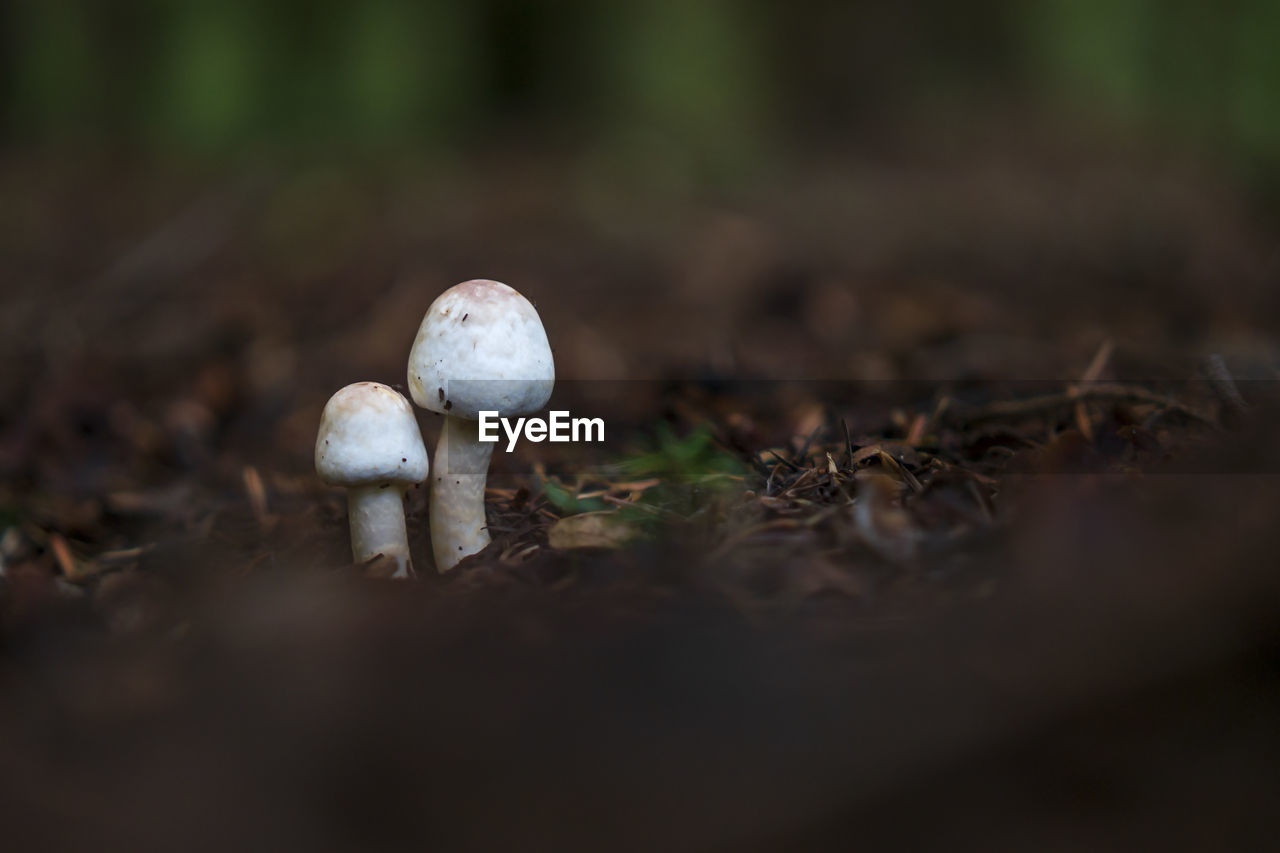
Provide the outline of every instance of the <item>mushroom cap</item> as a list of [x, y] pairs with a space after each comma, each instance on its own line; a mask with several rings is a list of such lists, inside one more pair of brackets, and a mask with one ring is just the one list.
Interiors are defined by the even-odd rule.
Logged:
[[315, 467], [321, 479], [333, 485], [355, 486], [391, 482], [409, 484], [424, 481], [429, 471], [428, 455], [412, 408], [402, 395], [386, 385], [375, 382], [360, 382], [346, 386], [334, 394], [325, 405], [315, 446]]
[[498, 411], [501, 416], [521, 415], [538, 410], [547, 403], [554, 385], [554, 364], [549, 342], [536, 309], [521, 293], [503, 283], [487, 280], [472, 280], [455, 285], [440, 295], [428, 308], [412, 346], [408, 366], [408, 385], [415, 404], [434, 412], [477, 421], [480, 411]]

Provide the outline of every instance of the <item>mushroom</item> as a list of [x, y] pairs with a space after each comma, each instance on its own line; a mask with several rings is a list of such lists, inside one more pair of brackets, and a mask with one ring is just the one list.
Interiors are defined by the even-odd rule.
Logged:
[[435, 475], [430, 492], [430, 528], [437, 570], [443, 573], [453, 568], [460, 560], [483, 549], [490, 541], [485, 519], [484, 492], [486, 475], [494, 444], [478, 440], [479, 412], [497, 412], [500, 418], [529, 414], [547, 403], [554, 385], [554, 365], [550, 347], [536, 308], [515, 289], [493, 280], [471, 280], [447, 289], [429, 307], [418, 330], [409, 358], [408, 385], [415, 404], [445, 416], [434, 460]]
[[406, 489], [425, 480], [429, 470], [427, 454], [412, 407], [402, 395], [386, 385], [374, 382], [360, 382], [346, 386], [334, 394], [324, 407], [315, 448], [315, 467], [322, 481], [347, 487], [351, 545], [356, 564], [363, 564], [379, 556], [394, 560], [396, 578], [412, 577], [413, 572], [406, 534], [403, 500]]

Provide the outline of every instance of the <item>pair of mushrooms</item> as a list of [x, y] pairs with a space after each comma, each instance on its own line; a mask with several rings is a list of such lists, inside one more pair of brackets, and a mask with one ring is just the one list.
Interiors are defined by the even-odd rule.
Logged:
[[[479, 411], [497, 411], [500, 417], [526, 415], [546, 405], [554, 384], [554, 364], [545, 331], [534, 306], [513, 288], [495, 281], [477, 280], [460, 283], [441, 294], [428, 308], [413, 343], [408, 364], [408, 387], [416, 405], [446, 417], [436, 450], [429, 503], [431, 537], [436, 566], [443, 573], [466, 557], [483, 549], [490, 541], [485, 518], [484, 489], [493, 443], [478, 440]], [[412, 408], [402, 395], [380, 382], [359, 382], [340, 389], [324, 407], [315, 449], [315, 468], [324, 482], [347, 487], [352, 550], [356, 562], [362, 564], [380, 556], [395, 561], [394, 577], [411, 577], [413, 572], [405, 528], [403, 497], [408, 488], [426, 479], [431, 468]]]

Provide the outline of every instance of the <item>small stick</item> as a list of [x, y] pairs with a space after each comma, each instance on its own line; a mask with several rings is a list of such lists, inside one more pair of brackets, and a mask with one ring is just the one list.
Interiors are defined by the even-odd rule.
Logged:
[[801, 462], [806, 458], [812, 443], [818, 434], [824, 428], [821, 423], [809, 433], [795, 458]]
[[1112, 340], [1108, 339], [1101, 345], [1086, 369], [1080, 380], [1081, 383], [1092, 383], [1098, 380], [1109, 361], [1114, 348]]
[[1073, 405], [1078, 402], [1123, 402], [1148, 404], [1173, 411], [1202, 424], [1212, 426], [1213, 422], [1210, 418], [1173, 399], [1141, 387], [1112, 384], [1101, 384], [1073, 393], [1050, 394], [1010, 401], [999, 401], [965, 411], [952, 409], [953, 423], [973, 424], [994, 420], [1026, 417]]
[[77, 578], [80, 572], [75, 560], [65, 539], [58, 533], [54, 532], [49, 535], [49, 544], [59, 567], [64, 576], [69, 579]]
[[243, 468], [242, 475], [243, 483], [248, 501], [252, 512], [260, 527], [266, 529], [269, 525], [269, 519], [266, 490], [260, 474], [254, 466], [248, 465]]
[[[1097, 351], [1082, 376], [1078, 385], [1069, 386], [1068, 393], [1079, 394], [1080, 385], [1096, 382], [1101, 375], [1109, 360], [1113, 349], [1112, 340], [1106, 339]], [[1077, 425], [1085, 439], [1092, 443], [1095, 437], [1091, 417], [1085, 402], [1080, 401], [1075, 404], [1074, 414]]]
[[767, 450], [766, 452], [770, 454], [779, 462], [787, 466], [796, 471], [800, 471], [803, 470], [801, 466], [791, 461], [784, 458], [773, 450]]
[[1225, 422], [1229, 426], [1237, 425], [1249, 411], [1249, 406], [1240, 393], [1222, 355], [1214, 352], [1205, 359], [1205, 369], [1210, 385], [1224, 407]]
[[134, 561], [155, 548], [154, 543], [149, 543], [144, 545], [121, 549], [104, 551], [95, 556], [95, 561], [103, 565], [109, 566], [122, 564]]
[[928, 418], [922, 413], [917, 413], [913, 419], [904, 439], [903, 443], [913, 447], [919, 445], [924, 436], [928, 422]]
[[943, 394], [937, 401], [933, 410], [928, 419], [923, 431], [923, 435], [927, 435], [935, 431], [938, 423], [951, 404], [951, 399], [949, 395]]

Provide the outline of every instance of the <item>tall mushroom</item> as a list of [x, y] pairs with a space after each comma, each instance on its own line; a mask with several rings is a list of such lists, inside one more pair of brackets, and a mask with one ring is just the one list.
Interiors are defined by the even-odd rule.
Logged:
[[345, 386], [331, 397], [323, 411], [315, 448], [315, 468], [323, 481], [348, 488], [348, 509], [353, 557], [359, 565], [381, 555], [395, 562], [394, 578], [409, 578], [413, 573], [405, 526], [403, 497], [407, 488], [426, 479], [429, 469], [427, 454], [412, 408], [404, 397], [390, 387], [376, 382], [361, 382]]
[[415, 404], [445, 416], [435, 456], [430, 498], [430, 527], [437, 570], [445, 573], [462, 559], [483, 549], [490, 541], [485, 519], [484, 486], [494, 443], [479, 441], [477, 420], [481, 411], [497, 411], [499, 417], [520, 416], [544, 407], [554, 386], [554, 362], [548, 340], [535, 307], [515, 289], [494, 280], [471, 280], [447, 289], [428, 308], [414, 341], [408, 364], [408, 385]]

